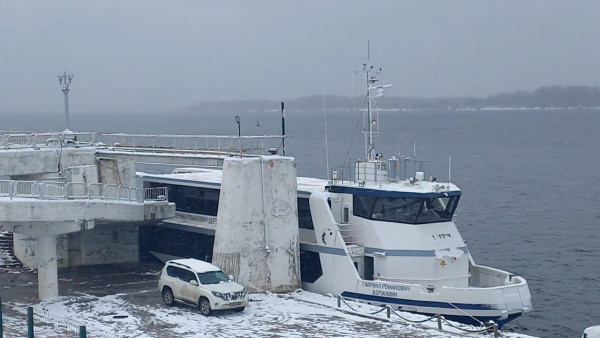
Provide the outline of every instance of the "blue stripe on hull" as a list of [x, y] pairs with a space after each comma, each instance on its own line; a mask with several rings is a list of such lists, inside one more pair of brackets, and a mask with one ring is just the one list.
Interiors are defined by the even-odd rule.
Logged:
[[[436, 257], [435, 250], [393, 250], [377, 248], [365, 247], [365, 253], [370, 254], [377, 252], [385, 252], [386, 256], [405, 257]], [[346, 252], [341, 248], [336, 248], [323, 246], [315, 244], [300, 243], [300, 249], [310, 251], [321, 253], [330, 254], [341, 256], [346, 256]], [[468, 249], [465, 247], [456, 248], [468, 254]]]
[[496, 308], [490, 304], [486, 304], [450, 303], [445, 302], [423, 301], [408, 299], [403, 299], [378, 296], [364, 294], [345, 291], [341, 295], [349, 298], [354, 298], [373, 302], [377, 302], [407, 306], [431, 307], [440, 308], [454, 309], [458, 308], [462, 310], [496, 310]]
[[[365, 253], [370, 254], [377, 252], [384, 252], [386, 256], [409, 257], [436, 257], [436, 250], [394, 250], [378, 248], [365, 247]], [[464, 252], [464, 253], [468, 254], [468, 249], [465, 247], [460, 247], [456, 249], [458, 249]]]
[[345, 253], [344, 249], [323, 246], [311, 244], [300, 243], [300, 249], [303, 250], [315, 252], [335, 255], [342, 256], [346, 256], [346, 251]]

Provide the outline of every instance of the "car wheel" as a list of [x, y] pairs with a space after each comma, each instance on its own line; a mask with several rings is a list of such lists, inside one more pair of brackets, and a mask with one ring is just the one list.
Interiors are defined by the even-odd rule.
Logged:
[[174, 298], [172, 290], [169, 288], [167, 287], [163, 289], [162, 294], [162, 298], [164, 302], [167, 306], [173, 306], [174, 304]]
[[210, 303], [206, 298], [202, 297], [204, 298], [200, 298], [198, 305], [198, 307], [202, 315], [207, 316], [208, 316], [212, 313]]
[[237, 312], [243, 312], [245, 308], [246, 307], [238, 307], [240, 308], [235, 308], [234, 311]]

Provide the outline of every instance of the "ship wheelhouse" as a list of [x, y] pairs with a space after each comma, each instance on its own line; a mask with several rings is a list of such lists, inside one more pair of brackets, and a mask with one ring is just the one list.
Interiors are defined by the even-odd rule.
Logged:
[[387, 191], [339, 186], [327, 186], [328, 192], [352, 194], [353, 198], [353, 215], [359, 217], [371, 220], [402, 223], [413, 224], [419, 224], [451, 221], [458, 204], [461, 195], [460, 191], [453, 191], [429, 193], [416, 193], [397, 191]]

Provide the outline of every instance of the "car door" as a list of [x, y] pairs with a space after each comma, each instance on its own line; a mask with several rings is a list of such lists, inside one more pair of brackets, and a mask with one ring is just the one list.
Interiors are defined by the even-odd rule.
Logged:
[[173, 266], [167, 266], [167, 274], [168, 278], [166, 278], [166, 283], [171, 289], [173, 293], [175, 299], [182, 299], [182, 288], [184, 284], [183, 281], [185, 270], [181, 268]]
[[[183, 279], [182, 284], [182, 299], [188, 302], [196, 304], [198, 300], [198, 281], [197, 277], [195, 273], [189, 270], [183, 270], [184, 272], [182, 279]], [[191, 281], [195, 281], [195, 285], [191, 283]]]

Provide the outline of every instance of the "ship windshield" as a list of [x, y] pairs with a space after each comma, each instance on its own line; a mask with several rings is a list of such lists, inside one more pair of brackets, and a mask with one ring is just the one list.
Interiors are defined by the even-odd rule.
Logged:
[[376, 197], [360, 196], [354, 195], [354, 201], [353, 214], [360, 217], [381, 221], [398, 222], [403, 223], [418, 224], [451, 221], [458, 202], [459, 196], [447, 196], [431, 198], [410, 198], [388, 197]]

